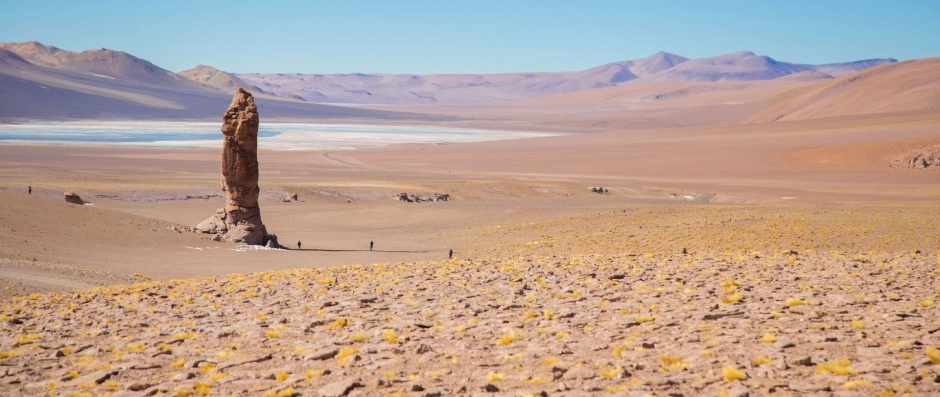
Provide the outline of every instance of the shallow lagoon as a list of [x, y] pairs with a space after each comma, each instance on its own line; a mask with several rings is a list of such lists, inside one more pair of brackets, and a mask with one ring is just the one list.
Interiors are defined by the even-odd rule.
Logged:
[[[36, 123], [20, 124], [0, 124], [0, 144], [94, 145], [99, 146], [181, 148], [221, 148], [222, 136], [219, 123], [201, 122], [133, 122], [125, 121], [103, 122], [87, 122]], [[523, 138], [553, 135], [541, 133], [403, 126], [321, 124], [299, 123], [263, 123], [259, 130], [259, 148], [273, 150], [345, 150], [402, 143], [433, 143], [446, 144]]]

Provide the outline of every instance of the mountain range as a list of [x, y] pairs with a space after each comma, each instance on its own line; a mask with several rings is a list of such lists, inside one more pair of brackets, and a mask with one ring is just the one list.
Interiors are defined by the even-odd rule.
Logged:
[[611, 63], [576, 72], [547, 72], [533, 73], [418, 75], [384, 74], [236, 74], [239, 79], [272, 93], [297, 95], [311, 102], [330, 103], [415, 105], [437, 104], [444, 105], [482, 105], [546, 95], [628, 84], [663, 82], [702, 82], [770, 80], [809, 71], [817, 72], [817, 78], [833, 78], [882, 64], [897, 62], [896, 59], [876, 59], [820, 65], [799, 64], [783, 62], [749, 52], [738, 52], [709, 58], [691, 59], [665, 52], [660, 52], [647, 58]]
[[423, 75], [387, 74], [233, 74], [203, 65], [176, 74], [125, 52], [106, 49], [71, 52], [33, 41], [20, 43], [0, 43], [0, 87], [5, 95], [0, 96], [0, 120], [10, 121], [43, 119], [215, 119], [227, 105], [235, 88], [244, 88], [254, 93], [265, 117], [287, 120], [361, 119], [440, 120], [450, 116], [396, 112], [327, 104], [406, 105], [486, 105], [610, 87], [686, 83], [769, 81], [811, 82], [831, 80], [879, 65], [898, 62], [894, 59], [876, 59], [821, 65], [809, 65], [783, 62], [749, 52], [739, 52], [708, 58], [692, 59], [664, 52], [641, 59], [610, 63], [582, 71], [485, 74], [445, 74]]
[[0, 121], [11, 122], [34, 120], [117, 119], [196, 120], [217, 119], [230, 103], [234, 88], [241, 87], [253, 91], [255, 98], [265, 117], [287, 120], [362, 119], [425, 120], [432, 116], [306, 103], [301, 99], [267, 93], [227, 73], [204, 67], [199, 67], [178, 74], [167, 70], [125, 52], [103, 49], [72, 52], [32, 41], [20, 43], [0, 43], [0, 113]]

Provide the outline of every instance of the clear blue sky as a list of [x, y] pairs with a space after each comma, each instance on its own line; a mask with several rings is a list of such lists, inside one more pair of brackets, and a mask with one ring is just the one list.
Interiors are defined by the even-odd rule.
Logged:
[[0, 42], [35, 40], [71, 51], [105, 48], [125, 51], [176, 72], [204, 63], [230, 72], [339, 73], [343, 72], [426, 73], [476, 73], [581, 70], [609, 62], [641, 58], [662, 50], [697, 59], [746, 49], [784, 61], [817, 64], [872, 58], [908, 59], [940, 56], [940, 0], [874, 1], [745, 0], [737, 1], [511, 1], [393, 1], [212, 1], [138, 0], [88, 1], [0, 0]]

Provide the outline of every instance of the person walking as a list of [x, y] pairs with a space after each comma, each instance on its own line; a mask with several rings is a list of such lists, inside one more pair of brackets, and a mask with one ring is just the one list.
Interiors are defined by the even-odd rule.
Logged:
[[28, 193], [31, 195], [32, 190], [31, 185], [28, 187]]
[[373, 249], [374, 243], [374, 241], [370, 241], [370, 251], [374, 250]]
[[301, 241], [298, 241], [297, 244], [298, 250], [302, 249], [301, 248]]
[[454, 250], [450, 249], [449, 254], [449, 259], [453, 259], [453, 251]]

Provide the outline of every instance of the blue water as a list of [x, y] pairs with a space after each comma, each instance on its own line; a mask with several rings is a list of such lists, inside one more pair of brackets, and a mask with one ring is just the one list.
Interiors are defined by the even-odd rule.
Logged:
[[[188, 130], [190, 131], [172, 129], [155, 131], [151, 130], [129, 129], [125, 130], [113, 129], [86, 128], [81, 129], [69, 128], [58, 128], [54, 127], [41, 130], [6, 130], [0, 125], [0, 141], [11, 142], [35, 142], [50, 143], [61, 142], [112, 143], [118, 144], [123, 143], [144, 143], [198, 141], [222, 139], [222, 133], [218, 131], [202, 131], [202, 129]], [[259, 129], [259, 138], [265, 138], [277, 136], [280, 132], [276, 131]]]

